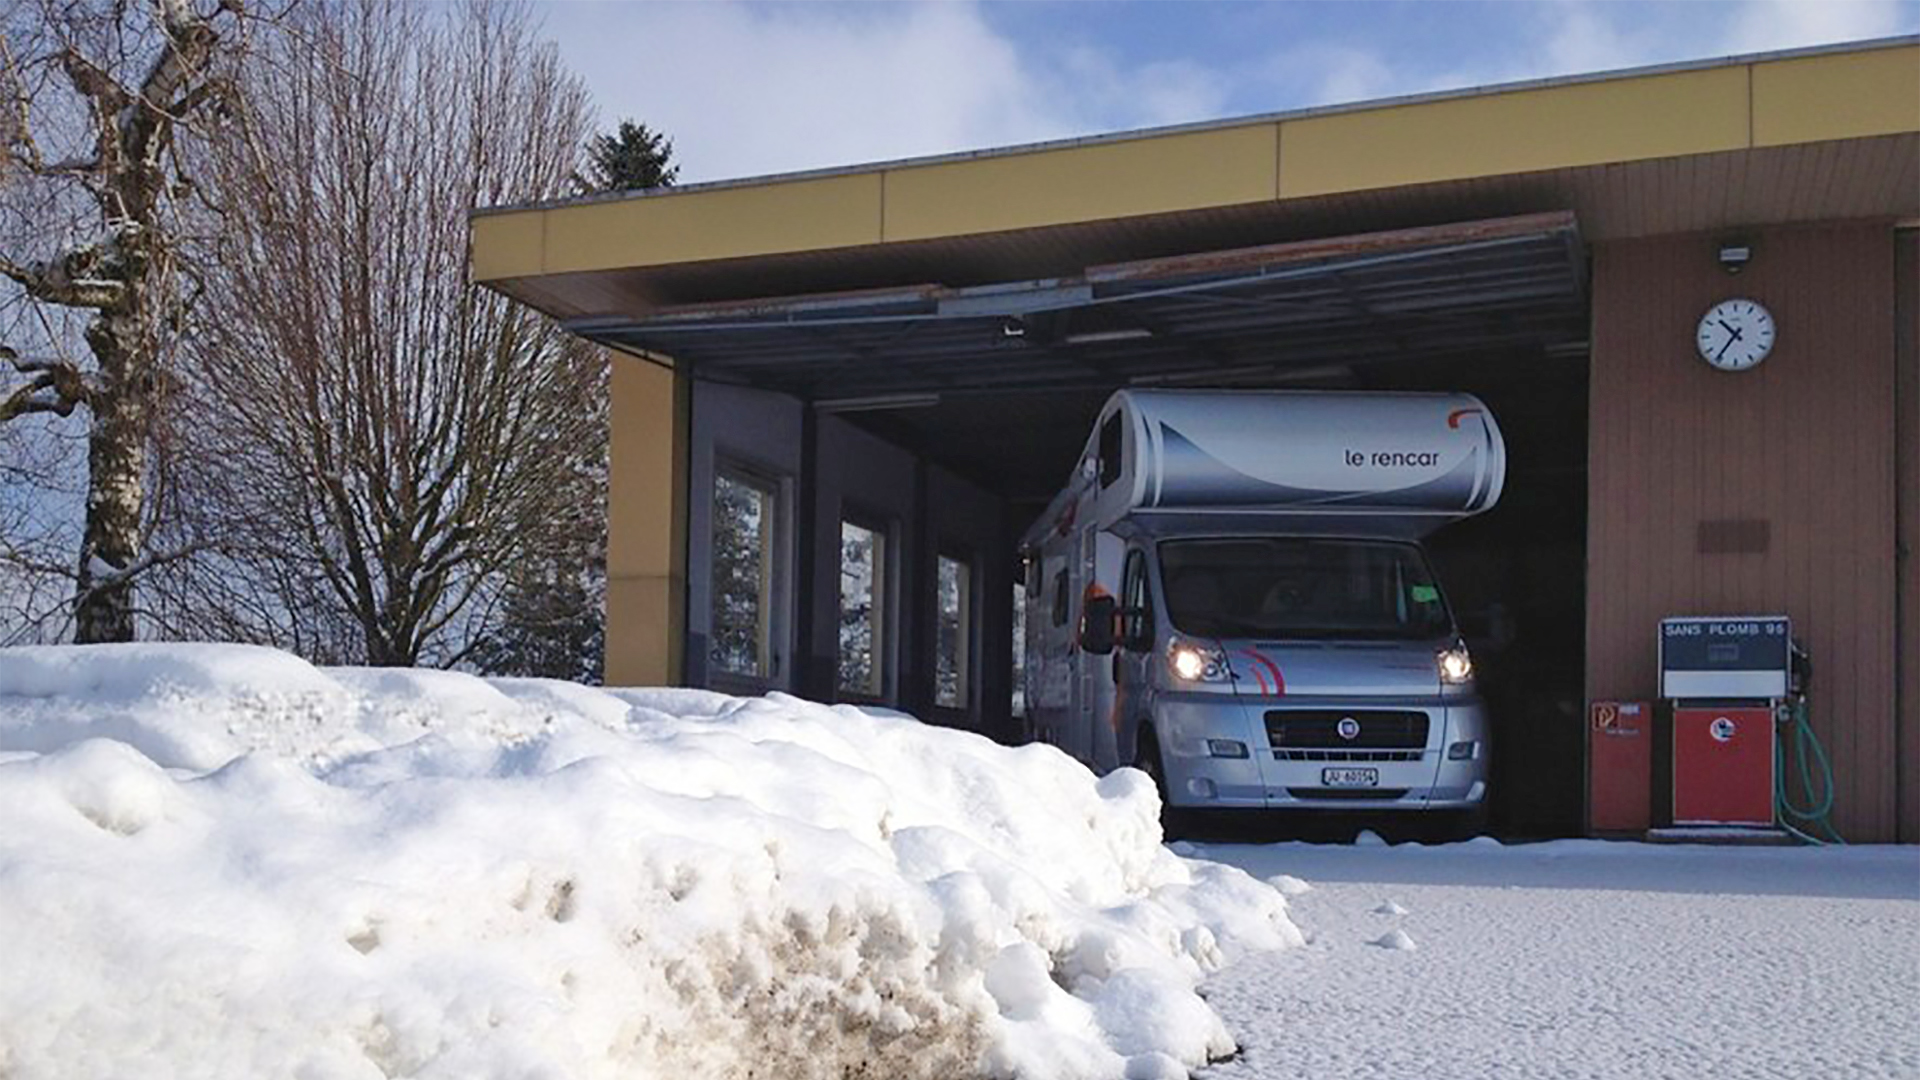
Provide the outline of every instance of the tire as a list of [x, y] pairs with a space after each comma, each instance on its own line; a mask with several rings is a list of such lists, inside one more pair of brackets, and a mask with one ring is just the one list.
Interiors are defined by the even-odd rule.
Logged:
[[1488, 804], [1484, 799], [1476, 806], [1466, 810], [1452, 812], [1449, 816], [1448, 838], [1455, 841], [1465, 841], [1486, 834], [1489, 819]]
[[1147, 774], [1153, 781], [1160, 798], [1163, 839], [1169, 842], [1185, 836], [1184, 815], [1169, 802], [1166, 777], [1157, 735], [1152, 728], [1144, 726], [1138, 731], [1134, 767]]

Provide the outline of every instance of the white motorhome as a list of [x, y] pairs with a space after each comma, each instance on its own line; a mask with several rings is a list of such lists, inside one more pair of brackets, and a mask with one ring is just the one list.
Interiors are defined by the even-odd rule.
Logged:
[[1154, 775], [1170, 808], [1476, 811], [1486, 802], [1489, 726], [1465, 645], [1418, 540], [1439, 526], [1491, 508], [1502, 491], [1506, 451], [1494, 418], [1477, 398], [1460, 394], [1125, 390], [1108, 400], [1069, 482], [1021, 540], [1026, 576], [1026, 698], [1035, 733], [1103, 772], [1130, 763]]

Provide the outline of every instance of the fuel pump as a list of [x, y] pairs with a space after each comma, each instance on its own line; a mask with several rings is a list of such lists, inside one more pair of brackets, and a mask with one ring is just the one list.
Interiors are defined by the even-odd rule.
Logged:
[[[1797, 639], [1790, 639], [1789, 695], [1776, 712], [1776, 760], [1775, 807], [1779, 826], [1795, 837], [1813, 844], [1845, 844], [1828, 819], [1834, 800], [1834, 786], [1830, 763], [1808, 720], [1808, 698], [1812, 674], [1811, 659]], [[1795, 802], [1790, 775], [1797, 779], [1800, 802]]]
[[[1783, 616], [1663, 619], [1660, 637], [1661, 694], [1673, 705], [1673, 820], [1679, 826], [1774, 828], [1813, 843], [1840, 842], [1825, 819], [1832, 806], [1833, 786], [1825, 755], [1807, 722], [1806, 696], [1811, 668], [1805, 652], [1792, 637], [1790, 620]], [[1800, 802], [1790, 800], [1786, 766], [1796, 765]], [[1826, 839], [1811, 834], [1815, 829], [1826, 832]]]

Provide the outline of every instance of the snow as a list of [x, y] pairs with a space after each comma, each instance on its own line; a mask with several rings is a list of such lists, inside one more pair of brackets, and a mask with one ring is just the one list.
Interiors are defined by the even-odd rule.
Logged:
[[1313, 886], [1308, 882], [1291, 874], [1278, 874], [1267, 879], [1269, 884], [1285, 895], [1291, 897], [1300, 895], [1312, 890]]
[[1196, 844], [1194, 853], [1272, 880], [1281, 869], [1313, 883], [1311, 891], [1292, 892], [1292, 916], [1308, 936], [1307, 948], [1250, 956], [1210, 978], [1202, 989], [1244, 1047], [1236, 1059], [1200, 1070], [1203, 1080], [1364, 1080], [1405, 1077], [1549, 1077], [1585, 1080], [1844, 1077], [1865, 1080], [1920, 1077], [1920, 852], [1911, 847], [1737, 847], [1568, 840], [1510, 846], [1484, 838], [1451, 845]]
[[1418, 947], [1411, 937], [1404, 930], [1394, 929], [1369, 943], [1385, 949], [1400, 951], [1413, 951]]
[[793, 1077], [1275, 1080], [1434, 1076], [1911, 1078], [1920, 1075], [1920, 853], [1911, 848], [1722, 847], [1604, 842], [1393, 844], [1369, 832], [1356, 845], [1161, 843], [1151, 785], [1130, 769], [1098, 779], [1049, 746], [1011, 749], [887, 712], [685, 690], [600, 690], [544, 680], [488, 680], [442, 672], [315, 668], [275, 651], [221, 645], [0, 649], [0, 1077], [594, 1078]]
[[265, 648], [158, 645], [0, 649], [0, 925], [8, 929], [0, 977], [0, 1074], [9, 1080], [112, 1075], [227, 1077], [881, 1077], [1176, 1078], [1234, 1052], [1236, 1039], [1196, 987], [1236, 959], [1302, 944], [1281, 891], [1232, 867], [1184, 859], [1161, 846], [1152, 784], [1129, 769], [1098, 779], [1050, 746], [1009, 748], [879, 711], [676, 690], [603, 691], [541, 680], [489, 680], [441, 672], [317, 668]]

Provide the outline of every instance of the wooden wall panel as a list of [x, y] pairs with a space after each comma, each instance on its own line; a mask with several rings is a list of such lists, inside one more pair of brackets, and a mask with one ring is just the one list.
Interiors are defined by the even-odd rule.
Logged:
[[1896, 466], [1898, 474], [1899, 621], [1896, 656], [1898, 664], [1898, 715], [1896, 733], [1899, 792], [1899, 842], [1920, 843], [1920, 229], [1901, 230], [1896, 241], [1896, 283], [1897, 431]]
[[[1900, 801], [1895, 724], [1894, 230], [1885, 222], [1772, 230], [1750, 235], [1756, 255], [1746, 272], [1730, 276], [1716, 264], [1717, 236], [1699, 235], [1608, 242], [1594, 248], [1589, 524], [1588, 697], [1652, 697], [1656, 692], [1656, 630], [1662, 616], [1787, 613], [1814, 660], [1813, 723], [1832, 756], [1839, 792], [1834, 822], [1850, 840], [1895, 840]], [[1709, 305], [1732, 296], [1752, 297], [1770, 307], [1780, 330], [1774, 354], [1753, 371], [1727, 375], [1708, 368], [1694, 350], [1695, 323]], [[1700, 524], [1764, 519], [1769, 535], [1763, 552], [1704, 554], [1697, 550]]]

